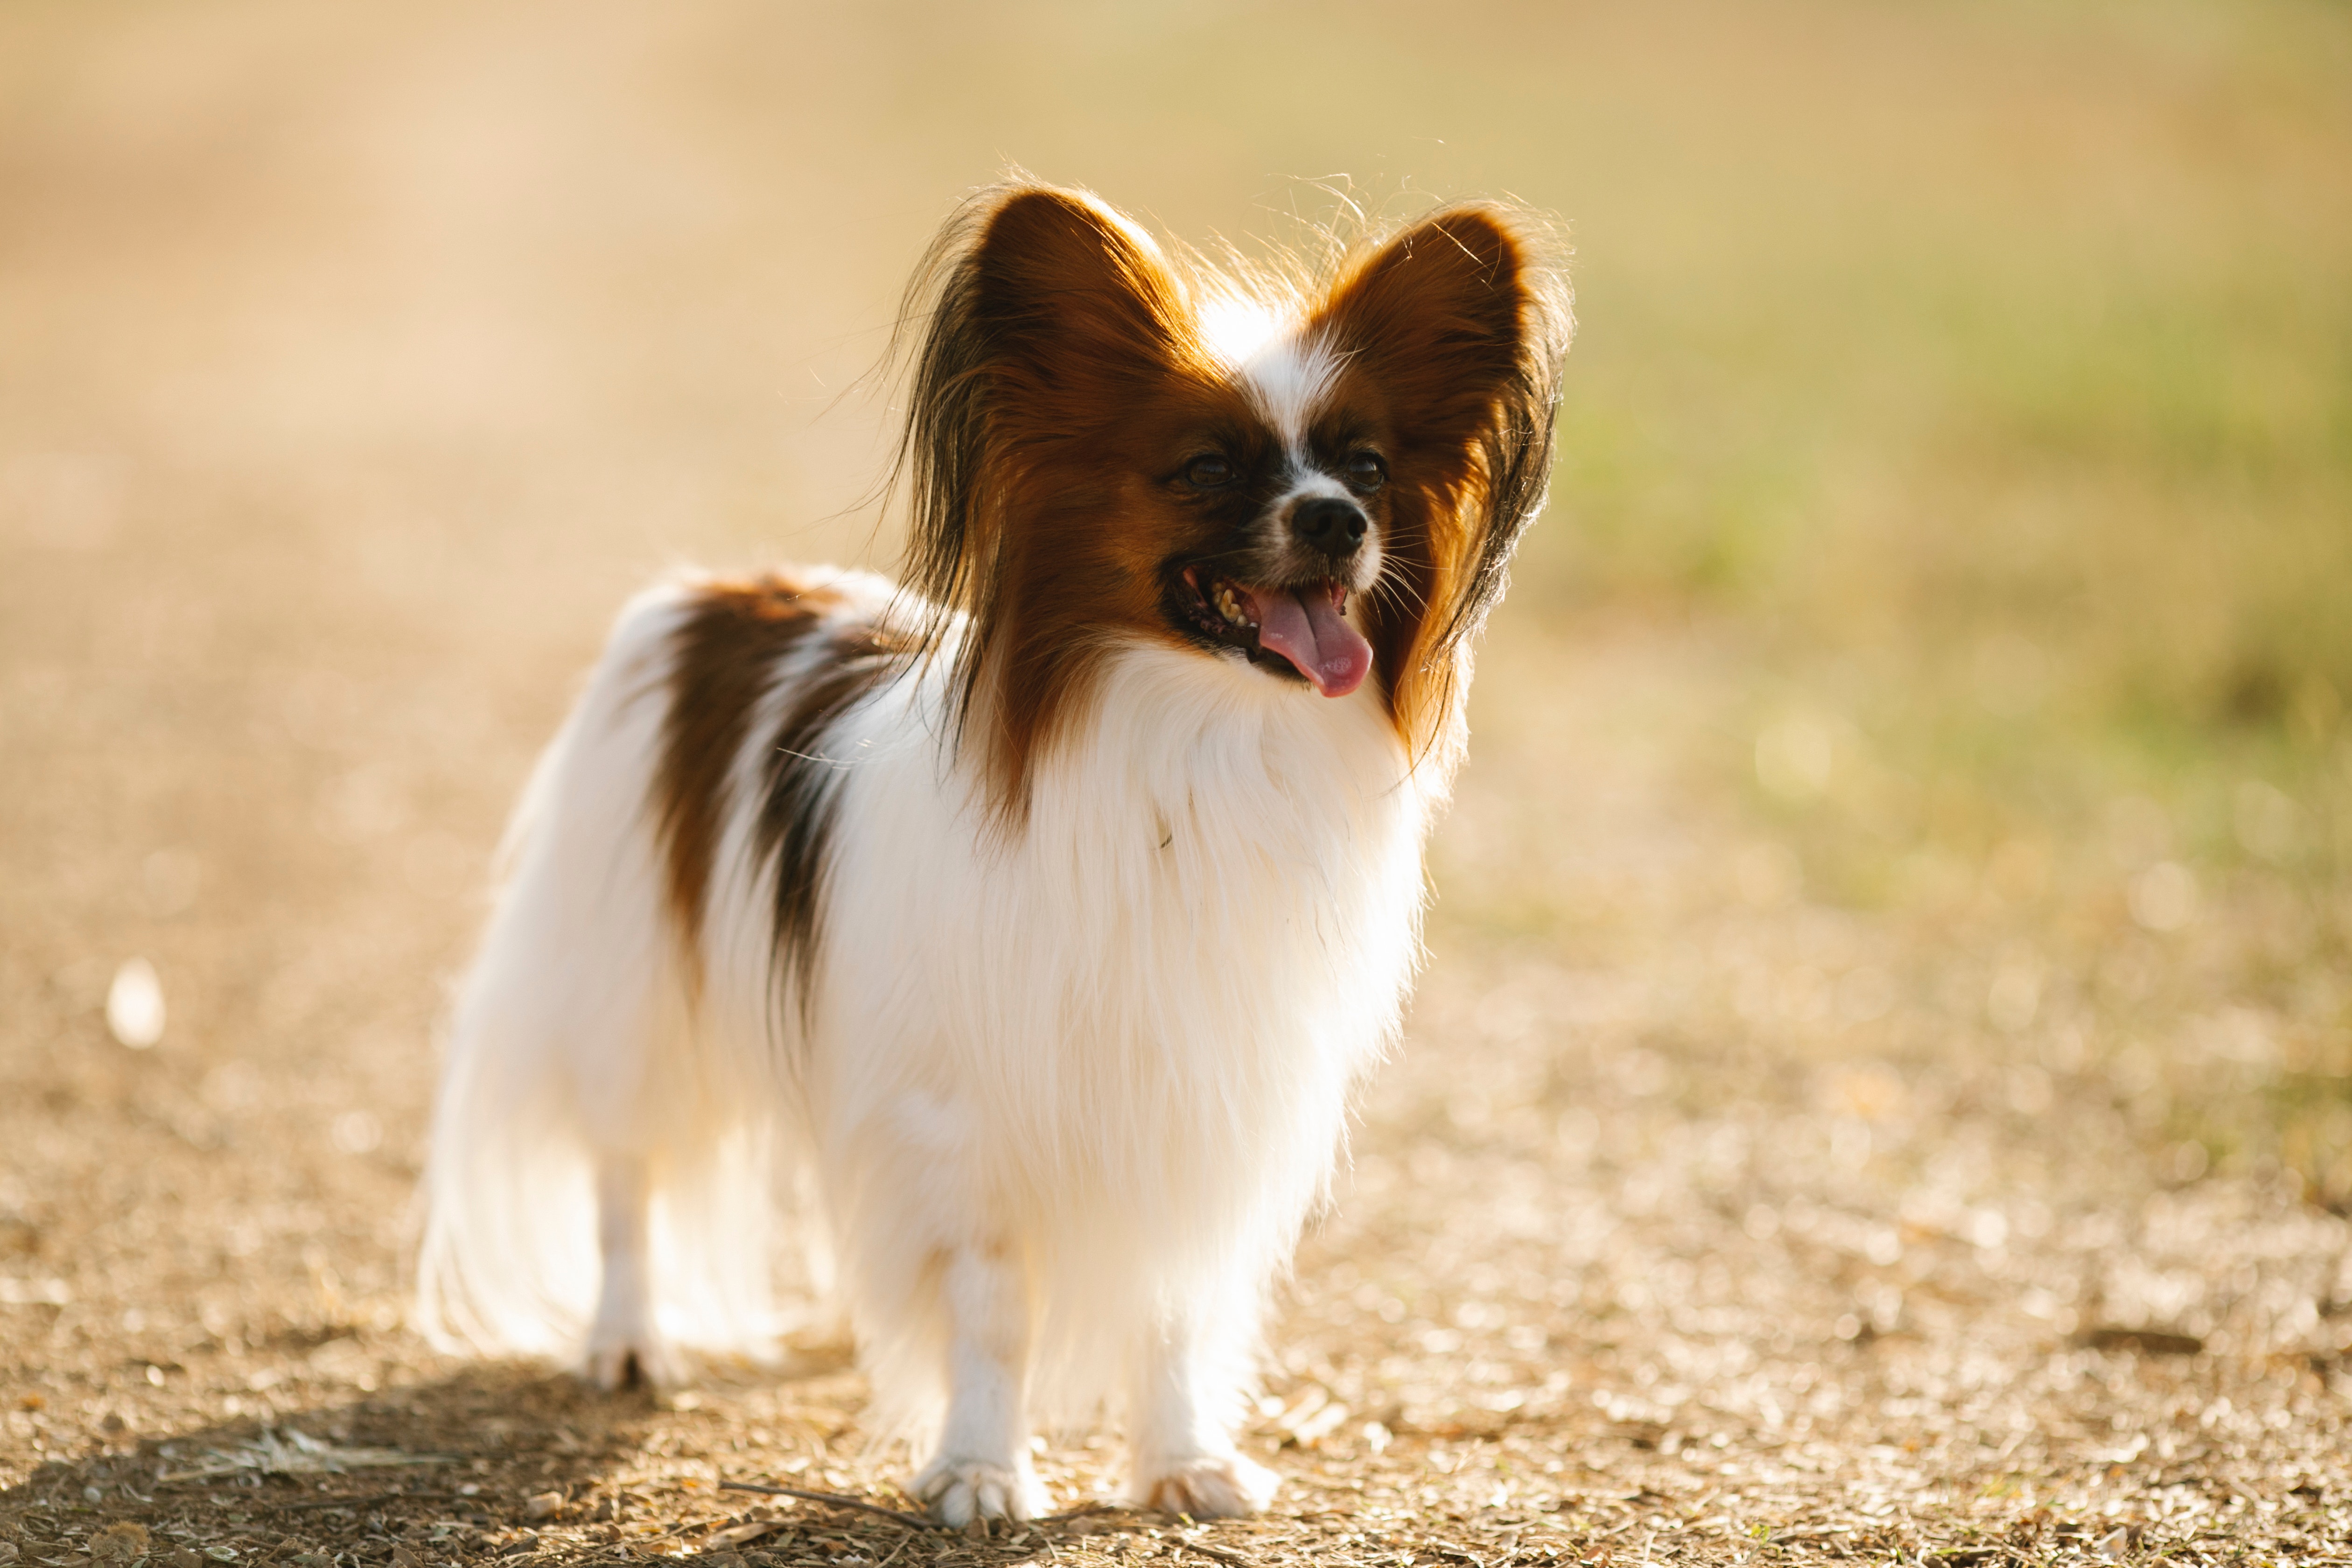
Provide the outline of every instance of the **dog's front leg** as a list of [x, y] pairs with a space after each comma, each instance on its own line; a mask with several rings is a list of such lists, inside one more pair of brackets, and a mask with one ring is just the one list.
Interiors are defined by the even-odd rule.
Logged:
[[1165, 1321], [1145, 1338], [1136, 1364], [1130, 1405], [1130, 1489], [1133, 1500], [1145, 1507], [1199, 1519], [1241, 1516], [1261, 1511], [1271, 1499], [1276, 1484], [1274, 1474], [1238, 1453], [1227, 1424], [1236, 1415], [1234, 1356], [1215, 1353], [1222, 1348], [1196, 1320], [1180, 1316]]
[[1002, 1245], [954, 1247], [947, 1254], [940, 1284], [949, 1324], [950, 1400], [939, 1451], [915, 1479], [913, 1493], [947, 1524], [961, 1527], [977, 1520], [1027, 1520], [1045, 1512], [1045, 1499], [1029, 1458], [1026, 1394], [1032, 1307], [1019, 1262]]

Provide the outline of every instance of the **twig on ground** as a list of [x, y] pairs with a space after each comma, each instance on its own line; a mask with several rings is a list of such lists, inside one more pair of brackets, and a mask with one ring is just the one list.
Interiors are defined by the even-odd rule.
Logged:
[[1203, 1543], [1181, 1535], [1174, 1537], [1178, 1544], [1184, 1549], [1224, 1563], [1235, 1565], [1235, 1568], [1251, 1568], [1250, 1560], [1237, 1553]]
[[290, 1427], [280, 1430], [264, 1427], [257, 1438], [228, 1449], [207, 1449], [205, 1463], [157, 1476], [158, 1487], [244, 1474], [275, 1475], [340, 1474], [354, 1469], [456, 1464], [456, 1455], [417, 1454], [384, 1447], [339, 1447]]
[[790, 1497], [803, 1500], [823, 1503], [861, 1510], [894, 1520], [908, 1527], [928, 1531], [943, 1528], [929, 1520], [841, 1493], [740, 1481], [721, 1481], [720, 1489]]
[[392, 1501], [410, 1500], [430, 1501], [454, 1500], [461, 1494], [451, 1492], [417, 1492], [388, 1491], [354, 1498], [346, 1497], [316, 1499], [275, 1505], [284, 1511], [342, 1508], [358, 1509]]

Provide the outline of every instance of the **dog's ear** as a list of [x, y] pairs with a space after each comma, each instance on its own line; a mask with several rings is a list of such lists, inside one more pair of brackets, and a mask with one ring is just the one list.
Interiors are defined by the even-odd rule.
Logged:
[[1572, 323], [1566, 273], [1540, 220], [1503, 205], [1474, 204], [1440, 209], [1360, 255], [1344, 269], [1313, 323], [1315, 331], [1387, 412], [1400, 493], [1392, 502], [1391, 574], [1411, 590], [1366, 605], [1370, 629], [1402, 725], [1423, 744], [1433, 740], [1453, 708], [1461, 655], [1506, 585], [1507, 564], [1524, 531], [1542, 506], [1550, 466], [1560, 376]]
[[1122, 215], [1084, 192], [1018, 184], [976, 195], [946, 226], [917, 279], [903, 321], [923, 331], [899, 468], [911, 483], [910, 584], [940, 608], [980, 613], [989, 601], [1003, 491], [1019, 467], [1120, 416], [1140, 395], [1161, 384], [1182, 353], [1190, 310], [1183, 287], [1151, 238]]
[[1333, 291], [1318, 324], [1333, 347], [1369, 374], [1395, 410], [1397, 439], [1440, 467], [1469, 463], [1478, 497], [1475, 533], [1446, 630], [1450, 636], [1472, 628], [1501, 587], [1502, 574], [1523, 530], [1540, 508], [1549, 474], [1561, 369], [1572, 325], [1565, 279], [1538, 225], [1530, 217], [1497, 205], [1475, 204], [1440, 209], [1391, 238], [1353, 267]]
[[1174, 364], [1189, 312], [1182, 289], [1151, 237], [1120, 214], [1083, 193], [1035, 186], [1008, 195], [996, 208], [972, 257], [974, 296], [966, 327], [984, 334], [982, 351], [1003, 397], [1003, 415], [1034, 416], [1066, 429], [1114, 416], [1118, 406], [1100, 400], [1125, 382], [1144, 392]]
[[1436, 450], [1466, 450], [1492, 424], [1525, 425], [1521, 410], [1503, 406], [1519, 391], [1531, 351], [1540, 360], [1557, 357], [1532, 341], [1548, 327], [1533, 292], [1536, 267], [1525, 244], [1499, 209], [1473, 205], [1443, 210], [1414, 224], [1362, 258], [1334, 289], [1317, 325], [1320, 338], [1347, 361], [1369, 374], [1398, 414], [1399, 439]]

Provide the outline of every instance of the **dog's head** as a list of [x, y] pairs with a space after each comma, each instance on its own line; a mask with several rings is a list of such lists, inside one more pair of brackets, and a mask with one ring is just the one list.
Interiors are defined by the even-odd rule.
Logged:
[[1448, 206], [1349, 253], [1318, 276], [1218, 268], [1165, 252], [1138, 225], [1086, 194], [1024, 184], [976, 197], [943, 233], [909, 310], [923, 327], [904, 457], [915, 499], [909, 581], [939, 605], [971, 618], [955, 656], [960, 722], [980, 740], [999, 804], [1018, 810], [1035, 759], [1083, 702], [1091, 674], [1113, 647], [1154, 640], [1250, 668], [1273, 694], [1378, 701], [1412, 755], [1438, 742], [1453, 716], [1468, 643], [1502, 590], [1509, 554], [1542, 501], [1570, 317], [1566, 287], [1532, 219], [1498, 205]]

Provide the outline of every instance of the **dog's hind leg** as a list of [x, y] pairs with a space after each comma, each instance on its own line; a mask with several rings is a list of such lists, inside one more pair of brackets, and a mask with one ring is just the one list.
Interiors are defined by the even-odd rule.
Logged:
[[598, 1246], [602, 1274], [597, 1303], [589, 1331], [583, 1372], [589, 1382], [607, 1392], [639, 1383], [660, 1389], [682, 1383], [682, 1369], [661, 1335], [656, 1321], [650, 1247], [650, 1184], [645, 1160], [607, 1155], [600, 1158], [594, 1170]]

